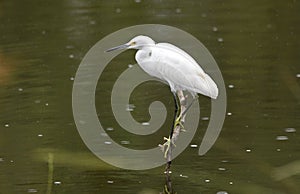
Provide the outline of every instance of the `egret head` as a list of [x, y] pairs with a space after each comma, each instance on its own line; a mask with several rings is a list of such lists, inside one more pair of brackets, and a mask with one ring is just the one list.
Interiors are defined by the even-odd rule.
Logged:
[[146, 36], [141, 35], [137, 36], [132, 39], [127, 43], [119, 46], [108, 49], [106, 52], [114, 51], [115, 50], [132, 49], [142, 49], [143, 47], [150, 46], [155, 44], [154, 40], [147, 36]]

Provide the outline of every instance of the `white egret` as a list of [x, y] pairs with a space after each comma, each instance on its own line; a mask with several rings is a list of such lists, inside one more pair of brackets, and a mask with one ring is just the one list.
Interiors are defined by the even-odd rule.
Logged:
[[179, 106], [176, 92], [183, 91], [187, 91], [191, 93], [194, 99], [199, 93], [214, 99], [216, 99], [218, 95], [218, 87], [208, 74], [206, 74], [197, 62], [187, 53], [181, 49], [169, 43], [157, 43], [148, 36], [139, 35], [135, 37], [127, 43], [107, 50], [107, 52], [125, 49], [137, 49], [135, 58], [140, 67], [151, 76], [155, 77], [164, 81], [169, 84], [172, 93], [175, 101], [175, 113], [174, 120], [170, 136], [167, 139], [166, 145], [168, 146], [166, 153], [169, 149], [174, 128], [180, 123], [181, 118], [191, 105], [191, 103], [183, 113], [178, 114], [178, 108]]

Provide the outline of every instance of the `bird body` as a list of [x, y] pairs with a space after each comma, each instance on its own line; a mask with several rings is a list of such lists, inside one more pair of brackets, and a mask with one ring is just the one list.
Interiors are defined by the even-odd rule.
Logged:
[[[135, 37], [127, 43], [107, 50], [108, 52], [110, 51], [124, 49], [137, 49], [135, 58], [140, 67], [151, 76], [155, 77], [168, 83], [173, 94], [175, 105], [175, 110], [174, 119], [170, 135], [168, 138], [163, 138], [167, 141], [162, 146], [165, 153], [163, 157], [167, 158], [167, 155], [172, 153], [170, 151], [174, 142], [172, 139], [174, 130], [176, 126], [183, 128], [184, 119], [186, 111], [191, 107], [192, 103], [188, 106], [184, 110], [180, 109], [180, 113], [178, 114], [180, 104], [177, 99], [177, 93], [181, 93], [185, 90], [190, 92], [195, 97], [199, 93], [214, 99], [216, 99], [218, 95], [218, 87], [208, 74], [206, 74], [197, 62], [187, 53], [181, 49], [169, 43], [156, 43], [149, 37], [140, 35]], [[168, 170], [171, 164], [171, 160], [168, 161], [167, 170]]]
[[136, 49], [138, 50], [135, 56], [135, 58], [140, 67], [147, 73], [152, 76], [162, 80], [168, 83], [172, 92], [175, 93], [179, 91], [185, 90], [190, 92], [194, 96], [198, 93], [202, 94], [211, 98], [216, 99], [218, 95], [218, 88], [214, 81], [210, 77], [209, 75], [205, 73], [198, 63], [187, 53], [181, 49], [169, 43], [156, 43], [149, 37], [140, 35], [134, 38], [125, 44], [108, 50], [109, 51], [121, 49]]
[[175, 92], [181, 90], [187, 90], [194, 96], [198, 93], [208, 96], [215, 99], [218, 94], [218, 89], [216, 85], [213, 81], [201, 68], [192, 57], [182, 50], [168, 43], [159, 43], [154, 45], [146, 47], [137, 51], [135, 58], [141, 68], [147, 73], [152, 76], [165, 81], [169, 84], [172, 92]]

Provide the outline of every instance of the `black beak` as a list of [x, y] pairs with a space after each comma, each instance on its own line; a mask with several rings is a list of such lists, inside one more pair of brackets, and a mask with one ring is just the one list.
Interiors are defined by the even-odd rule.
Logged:
[[125, 44], [111, 48], [105, 51], [108, 52], [114, 51], [117, 50], [121, 50], [126, 49], [130, 46], [127, 44]]

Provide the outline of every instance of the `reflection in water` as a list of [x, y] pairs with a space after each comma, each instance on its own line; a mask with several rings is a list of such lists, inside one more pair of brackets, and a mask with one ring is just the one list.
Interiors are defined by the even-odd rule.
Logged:
[[8, 56], [3, 55], [1, 49], [0, 51], [0, 86], [4, 87], [3, 86], [8, 84], [8, 83], [11, 79], [13, 75], [13, 73], [12, 69], [15, 64], [13, 63], [15, 63], [13, 59], [6, 57]]
[[165, 182], [163, 190], [164, 191], [160, 194], [176, 194], [176, 192], [172, 186], [171, 176], [171, 172], [167, 171], [165, 174]]
[[[178, 170], [190, 177], [180, 182], [180, 187], [176, 187], [176, 193], [214, 193], [225, 190], [229, 193], [247, 194], [252, 193], [276, 194], [299, 193], [299, 166], [300, 154], [299, 150], [300, 108], [300, 78], [299, 59], [300, 1], [279, 1], [261, 0], [245, 1], [241, 3], [232, 0], [224, 1], [175, 1], [171, 4], [166, 1], [81, 1], [37, 1], [29, 0], [25, 3], [15, 0], [0, 2], [0, 178], [1, 193], [100, 193], [117, 193], [128, 194], [139, 193], [142, 187], [154, 193], [161, 191], [175, 191], [170, 177], [166, 176], [163, 185], [160, 174], [164, 167], [141, 172], [113, 168], [92, 155], [79, 137], [72, 118], [71, 95], [74, 76], [82, 58], [92, 45], [109, 33], [128, 26], [146, 23], [157, 23], [175, 26], [189, 32], [203, 42], [214, 55], [228, 85], [228, 115], [220, 137], [211, 151], [202, 157], [197, 156], [197, 149], [188, 148], [177, 158], [173, 166], [173, 182]], [[128, 111], [141, 122], [148, 121], [147, 102], [152, 102], [155, 97], [164, 99], [165, 104], [172, 103], [168, 89], [160, 87], [159, 89], [142, 89], [132, 96]], [[107, 132], [120, 141], [125, 140], [130, 142], [127, 146], [142, 146], [141, 150], [161, 144], [161, 137], [167, 135], [167, 131], [162, 131], [157, 136], [140, 138], [119, 136], [121, 129], [106, 109], [99, 113], [106, 122], [105, 128], [114, 129]], [[106, 71], [103, 90], [99, 90], [98, 104], [110, 104], [110, 98], [102, 98], [110, 92], [110, 85], [125, 68], [120, 64], [110, 64]], [[208, 120], [209, 110], [206, 99], [199, 97], [203, 119], [200, 123], [197, 136], [193, 139], [192, 144], [199, 145]], [[51, 164], [48, 153], [53, 153], [53, 180], [51, 184]], [[53, 181], [61, 181], [61, 185], [55, 185]], [[113, 184], [107, 183], [113, 179]]]
[[54, 164], [54, 157], [53, 153], [48, 153], [48, 181], [47, 190], [46, 194], [51, 194], [52, 192], [52, 186], [54, 181], [53, 180]]

